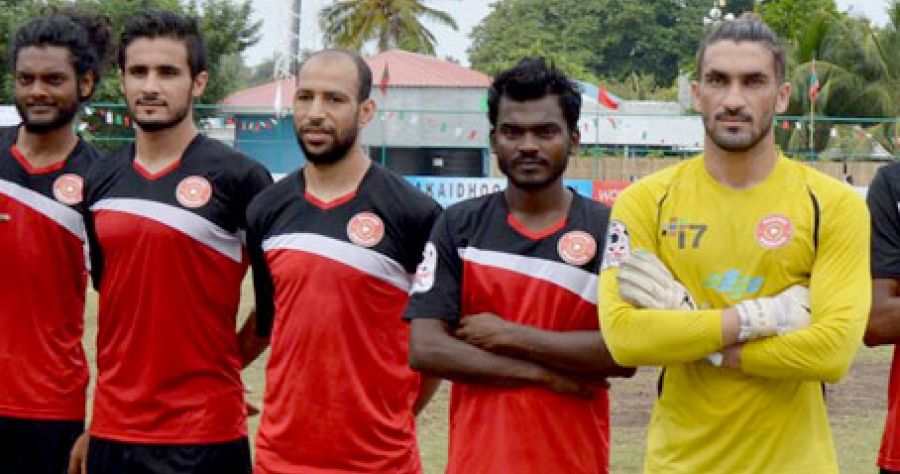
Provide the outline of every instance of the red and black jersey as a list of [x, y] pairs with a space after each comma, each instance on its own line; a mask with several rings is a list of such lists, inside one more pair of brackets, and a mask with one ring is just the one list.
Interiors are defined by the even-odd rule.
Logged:
[[[530, 231], [520, 224], [509, 211], [504, 195], [500, 192], [463, 202], [448, 208], [435, 224], [418, 270], [407, 314], [408, 318], [435, 318], [453, 322], [467, 315], [488, 312], [516, 323], [556, 331], [599, 330], [596, 303], [601, 256], [597, 245], [604, 240], [609, 216], [608, 208], [575, 194], [567, 217], [541, 232]], [[448, 473], [498, 472], [523, 473], [607, 473], [609, 441], [608, 398], [605, 388], [595, 386], [596, 398], [589, 400], [555, 393], [540, 387], [509, 388], [454, 382], [451, 394]]]
[[[872, 227], [871, 238], [871, 254], [872, 276], [877, 279], [891, 279], [900, 280], [900, 165], [892, 164], [879, 169], [868, 190], [867, 201], [871, 216]], [[891, 471], [900, 471], [900, 352], [895, 346], [888, 389], [888, 410], [878, 462], [878, 466]]]
[[431, 227], [441, 208], [429, 197], [373, 162], [355, 192], [325, 204], [306, 192], [302, 171], [294, 172], [261, 194], [248, 209], [248, 243], [250, 251], [259, 253], [267, 263], [267, 274], [256, 280], [258, 325], [261, 335], [271, 335], [271, 353], [266, 372], [264, 407], [256, 444], [256, 473], [331, 473], [338, 472], [415, 473], [421, 472], [412, 407], [419, 389], [420, 377], [407, 366], [408, 329], [402, 320], [414, 271]]
[[79, 208], [82, 202], [83, 176], [99, 154], [94, 148], [81, 140], [66, 159], [48, 167], [33, 168], [15, 145], [18, 127], [0, 128], [0, 286], [0, 416], [45, 420], [79, 420], [84, 418], [88, 369], [81, 343], [82, 337], [87, 274], [85, 227]]
[[180, 444], [211, 443], [236, 439], [246, 435], [239, 349], [235, 330], [241, 283], [248, 261], [243, 245], [246, 206], [257, 193], [271, 183], [270, 175], [261, 165], [217, 141], [198, 134], [177, 162], [155, 174], [148, 173], [134, 160], [135, 146], [126, 146], [93, 166], [86, 180], [85, 206], [91, 216], [86, 222], [90, 240], [93, 283], [99, 292], [98, 373], [90, 435], [122, 442]]

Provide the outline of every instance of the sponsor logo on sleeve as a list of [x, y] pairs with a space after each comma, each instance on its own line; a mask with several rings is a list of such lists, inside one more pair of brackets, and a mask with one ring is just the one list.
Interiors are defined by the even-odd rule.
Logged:
[[794, 231], [792, 223], [786, 216], [780, 215], [771, 215], [762, 218], [758, 223], [755, 230], [756, 238], [759, 244], [766, 249], [777, 249], [782, 247], [790, 241], [793, 235]]
[[75, 205], [81, 203], [83, 198], [83, 181], [82, 177], [76, 174], [68, 173], [60, 176], [54, 181], [52, 189], [53, 195], [56, 200], [67, 205]]
[[561, 237], [558, 242], [557, 248], [559, 256], [563, 261], [572, 265], [579, 266], [587, 264], [597, 254], [597, 243], [593, 236], [586, 232], [577, 230], [568, 232]]
[[360, 212], [350, 219], [347, 226], [347, 233], [349, 238], [353, 243], [362, 247], [369, 248], [375, 246], [383, 239], [385, 231], [385, 227], [383, 222], [379, 216], [371, 212]]
[[175, 192], [177, 201], [183, 206], [189, 208], [198, 208], [203, 206], [209, 202], [212, 196], [212, 187], [210, 183], [206, 178], [199, 176], [189, 176], [180, 181]]
[[437, 256], [437, 251], [435, 245], [431, 242], [426, 242], [423, 252], [423, 259], [417, 267], [410, 294], [421, 293], [426, 293], [431, 290], [434, 284], [438, 261]]
[[631, 247], [629, 234], [626, 227], [622, 222], [614, 220], [610, 222], [608, 229], [602, 265], [603, 270], [614, 267], [619, 267], [622, 261], [630, 255]]

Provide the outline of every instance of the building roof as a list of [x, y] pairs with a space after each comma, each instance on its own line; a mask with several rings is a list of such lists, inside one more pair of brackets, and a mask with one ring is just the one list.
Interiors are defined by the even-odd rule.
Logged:
[[[388, 69], [388, 88], [417, 87], [456, 88], [488, 88], [492, 79], [484, 74], [447, 61], [430, 56], [399, 50], [391, 50], [364, 58], [373, 73], [373, 88], [377, 88], [383, 76], [384, 68]], [[272, 107], [276, 102], [277, 90], [281, 88], [281, 102], [285, 107], [289, 106], [294, 90], [294, 78], [288, 78], [235, 92], [223, 100], [224, 105], [243, 107]]]

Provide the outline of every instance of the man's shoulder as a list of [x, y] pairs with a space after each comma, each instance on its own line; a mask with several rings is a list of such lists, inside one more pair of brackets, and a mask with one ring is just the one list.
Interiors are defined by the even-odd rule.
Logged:
[[299, 189], [297, 183], [299, 179], [299, 171], [294, 171], [260, 191], [252, 200], [247, 209], [247, 215], [249, 219], [276, 212], [280, 208], [280, 204], [290, 199], [299, 195]]
[[406, 213], [417, 216], [422, 215], [430, 215], [440, 208], [439, 203], [402, 177], [373, 161], [371, 165], [371, 173], [373, 178], [371, 183], [373, 195], [380, 198], [387, 198], [389, 202], [398, 206]]
[[656, 202], [664, 198], [674, 184], [685, 179], [691, 180], [699, 167], [702, 167], [702, 157], [696, 157], [679, 162], [656, 171], [636, 181], [624, 189], [616, 200], [623, 200], [638, 199], [642, 200], [649, 199]]
[[17, 137], [18, 131], [19, 126], [15, 125], [13, 126], [6, 126], [0, 127], [0, 146], [8, 147], [15, 143]]
[[479, 221], [480, 217], [502, 205], [503, 195], [503, 191], [499, 191], [464, 200], [453, 204], [449, 206], [444, 210], [445, 218], [452, 223], [460, 224], [466, 222]]
[[829, 175], [807, 164], [798, 162], [792, 162], [803, 178], [811, 193], [824, 204], [831, 202], [837, 202], [856, 201], [863, 202], [863, 198], [852, 186]]
[[206, 160], [223, 169], [230, 169], [240, 173], [246, 173], [248, 170], [256, 168], [265, 168], [260, 163], [238, 150], [216, 139], [201, 134], [197, 140], [197, 146], [189, 148], [188, 153], [194, 153]]

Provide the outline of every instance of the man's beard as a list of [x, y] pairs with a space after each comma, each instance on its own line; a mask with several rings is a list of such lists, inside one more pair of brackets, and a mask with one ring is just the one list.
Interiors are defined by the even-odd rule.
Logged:
[[29, 133], [42, 134], [57, 130], [71, 124], [78, 112], [80, 104], [78, 101], [73, 101], [69, 107], [56, 107], [57, 112], [55, 116], [48, 121], [32, 121], [28, 116], [27, 111], [27, 107], [19, 101], [15, 101], [15, 106], [25, 128]]
[[172, 128], [182, 123], [186, 118], [191, 107], [193, 107], [193, 101], [189, 99], [184, 107], [174, 110], [174, 114], [169, 120], [150, 120], [138, 119], [136, 114], [129, 108], [128, 112], [132, 119], [142, 131], [149, 132], [156, 132]]
[[[314, 164], [320, 165], [331, 164], [339, 161], [346, 156], [355, 143], [358, 135], [358, 127], [355, 122], [352, 127], [342, 136], [338, 136], [337, 132], [333, 128], [328, 131], [333, 139], [333, 145], [328, 149], [323, 152], [315, 153], [309, 150], [302, 138], [302, 134], [305, 126], [295, 130], [297, 140], [307, 160]], [[318, 127], [307, 127], [310, 128], [321, 129]]]
[[[707, 134], [715, 145], [724, 150], [730, 152], [745, 152], [755, 147], [762, 139], [768, 135], [772, 125], [774, 114], [763, 118], [760, 123], [764, 124], [763, 128], [757, 131], [754, 127], [754, 122], [751, 116], [740, 110], [737, 114], [729, 114], [726, 112], [718, 112], [711, 118], [704, 117], [704, 126]], [[738, 135], [727, 132], [721, 132], [715, 129], [716, 122], [727, 117], [736, 117], [745, 120], [749, 125], [749, 135]]]

